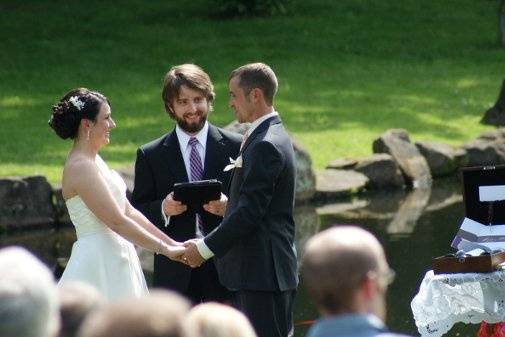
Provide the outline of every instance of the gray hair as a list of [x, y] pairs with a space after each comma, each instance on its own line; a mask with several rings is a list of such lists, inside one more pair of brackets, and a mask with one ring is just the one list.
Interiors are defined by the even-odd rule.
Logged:
[[55, 336], [59, 327], [59, 312], [56, 285], [52, 274], [48, 268], [32, 254], [20, 247], [9, 247], [0, 250], [0, 337], [50, 337]]

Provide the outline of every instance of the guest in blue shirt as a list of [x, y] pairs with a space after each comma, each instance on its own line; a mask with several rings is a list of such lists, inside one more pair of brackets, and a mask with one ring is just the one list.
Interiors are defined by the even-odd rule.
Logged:
[[305, 285], [312, 297], [321, 316], [309, 331], [307, 337], [395, 337], [406, 336], [389, 332], [384, 323], [386, 312], [385, 294], [388, 286], [392, 281], [394, 274], [388, 265], [382, 246], [372, 234], [361, 228], [352, 226], [340, 226], [331, 228], [321, 232], [310, 239], [305, 246], [305, 251], [302, 261], [302, 275]]

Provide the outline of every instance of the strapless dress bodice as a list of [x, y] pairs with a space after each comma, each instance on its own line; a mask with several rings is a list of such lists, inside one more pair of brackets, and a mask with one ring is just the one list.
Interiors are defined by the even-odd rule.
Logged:
[[[99, 232], [106, 232], [111, 231], [108, 226], [98, 219], [86, 205], [79, 195], [73, 197], [66, 200], [66, 204], [70, 218], [76, 230], [76, 234], [78, 238], [82, 236]], [[120, 207], [120, 208], [124, 210], [126, 206], [126, 184], [116, 171], [111, 170], [107, 167], [99, 167], [114, 198]]]

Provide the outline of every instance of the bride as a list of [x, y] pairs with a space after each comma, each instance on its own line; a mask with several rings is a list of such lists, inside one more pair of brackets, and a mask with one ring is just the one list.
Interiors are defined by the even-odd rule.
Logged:
[[73, 139], [73, 145], [64, 165], [62, 184], [62, 193], [77, 235], [69, 261], [60, 281], [79, 280], [93, 285], [110, 300], [133, 296], [139, 297], [148, 292], [146, 282], [133, 244], [135, 244], [178, 261], [185, 250], [183, 245], [173, 240], [158, 229], [126, 200], [126, 185], [117, 172], [111, 170], [98, 154], [99, 149], [110, 142], [110, 132], [116, 125], [111, 116], [111, 110], [107, 98], [101, 94], [84, 88], [79, 88], [70, 91], [52, 108], [53, 112], [49, 124], [58, 136], [64, 139]]

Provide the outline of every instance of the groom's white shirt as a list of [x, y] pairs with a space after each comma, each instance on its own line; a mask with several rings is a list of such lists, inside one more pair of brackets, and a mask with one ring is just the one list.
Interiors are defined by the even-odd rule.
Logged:
[[[255, 120], [255, 121], [251, 123], [250, 127], [244, 135], [244, 139], [245, 138], [252, 134], [253, 131], [264, 121], [272, 117], [280, 115], [275, 110], [274, 111], [263, 116]], [[205, 243], [203, 239], [198, 239], [196, 243], [197, 250], [204, 259], [207, 260], [213, 257], [215, 255]]]

